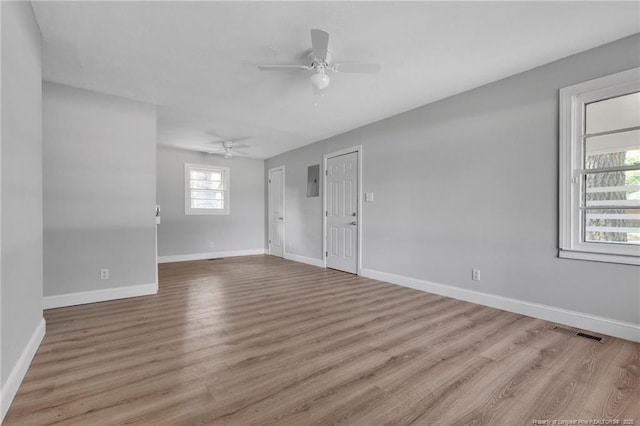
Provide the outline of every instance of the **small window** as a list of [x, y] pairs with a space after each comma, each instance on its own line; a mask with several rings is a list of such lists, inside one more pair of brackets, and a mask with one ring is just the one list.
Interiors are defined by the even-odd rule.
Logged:
[[560, 91], [560, 124], [561, 128], [560, 177], [560, 257], [640, 265], [640, 68], [627, 71], [565, 88]]
[[185, 214], [190, 215], [202, 214], [206, 215], [225, 214], [229, 214], [230, 208], [229, 186], [230, 180], [230, 170], [226, 167], [190, 164], [185, 164]]

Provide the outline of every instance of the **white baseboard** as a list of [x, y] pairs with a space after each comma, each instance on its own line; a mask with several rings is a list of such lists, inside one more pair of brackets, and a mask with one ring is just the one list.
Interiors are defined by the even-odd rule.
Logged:
[[44, 318], [42, 318], [33, 333], [17, 362], [0, 390], [0, 402], [1, 406], [0, 419], [1, 424], [13, 400], [37, 350], [46, 332], [46, 323]]
[[157, 294], [158, 290], [158, 283], [147, 284], [131, 286], [72, 293], [48, 296], [43, 297], [43, 309], [49, 309], [70, 306], [107, 301], [133, 297]]
[[188, 254], [176, 255], [158, 256], [158, 263], [166, 263], [187, 261], [211, 259], [229, 257], [256, 255], [265, 254], [265, 248], [259, 249], [236, 250], [228, 251], [224, 251], [201, 253]]
[[621, 338], [633, 341], [640, 342], [640, 325], [546, 305], [500, 296], [480, 292], [398, 275], [363, 268], [361, 272], [362, 276], [448, 297], [508, 311], [565, 325]]
[[323, 261], [320, 259], [312, 258], [293, 254], [284, 252], [284, 257], [285, 259], [294, 261], [307, 264], [314, 266], [320, 267], [324, 267]]

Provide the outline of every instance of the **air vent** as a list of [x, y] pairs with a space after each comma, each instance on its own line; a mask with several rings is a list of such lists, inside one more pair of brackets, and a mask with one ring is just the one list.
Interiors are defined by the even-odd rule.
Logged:
[[579, 331], [575, 329], [567, 328], [559, 326], [554, 326], [551, 330], [570, 336], [574, 336], [592, 340], [597, 342], [604, 343], [605, 339], [604, 337], [597, 336], [589, 334]]
[[223, 260], [225, 258], [209, 258], [211, 259], [206, 259], [209, 261]]
[[602, 342], [604, 338], [596, 336], [580, 332], [577, 332], [575, 335], [579, 337], [580, 337], [593, 340], [598, 342]]

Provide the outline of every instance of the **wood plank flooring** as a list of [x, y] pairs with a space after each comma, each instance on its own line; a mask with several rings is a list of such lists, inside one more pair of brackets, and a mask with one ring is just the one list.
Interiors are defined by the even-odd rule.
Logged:
[[81, 425], [126, 424], [306, 425], [348, 424], [361, 425], [531, 425], [536, 420], [630, 420], [640, 425], [640, 344], [609, 337], [604, 344], [566, 334], [551, 323], [335, 271], [322, 269], [269, 256], [253, 256], [160, 265], [160, 292], [156, 295], [45, 311], [47, 334], [5, 419], [5, 425]]

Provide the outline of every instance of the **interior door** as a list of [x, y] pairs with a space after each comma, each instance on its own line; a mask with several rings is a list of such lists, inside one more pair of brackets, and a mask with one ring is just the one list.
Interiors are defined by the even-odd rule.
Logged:
[[327, 187], [326, 236], [326, 263], [327, 267], [351, 273], [357, 273], [358, 239], [358, 156], [357, 152], [327, 158], [327, 170], [326, 183]]
[[276, 256], [283, 257], [284, 249], [284, 172], [283, 168], [270, 170], [268, 179], [269, 203], [269, 254]]

